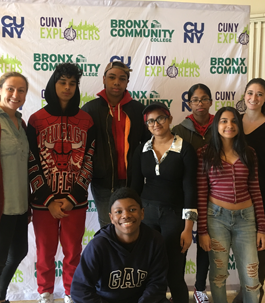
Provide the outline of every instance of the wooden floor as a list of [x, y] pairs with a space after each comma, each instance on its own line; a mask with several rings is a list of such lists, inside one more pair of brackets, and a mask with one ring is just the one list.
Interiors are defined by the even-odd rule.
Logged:
[[[229, 291], [228, 294], [228, 303], [232, 303], [233, 300], [236, 295], [236, 292], [234, 291]], [[38, 301], [34, 300], [32, 301], [11, 301], [9, 302], [16, 303], [35, 303]], [[193, 298], [193, 292], [189, 292], [190, 298], [189, 303], [193, 303], [195, 302]], [[58, 303], [62, 303], [64, 302], [63, 299], [56, 299], [55, 302]], [[212, 302], [210, 294], [210, 292], [208, 292], [210, 300], [210, 302]]]

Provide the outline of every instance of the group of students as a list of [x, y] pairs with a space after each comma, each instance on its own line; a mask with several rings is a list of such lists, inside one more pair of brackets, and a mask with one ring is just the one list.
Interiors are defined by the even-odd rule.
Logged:
[[[6, 295], [8, 286], [17, 267], [27, 253], [27, 226], [32, 217], [37, 247], [37, 283], [40, 296], [39, 303], [53, 303], [55, 271], [54, 258], [60, 241], [64, 255], [63, 266], [64, 302], [135, 303], [161, 303], [168, 302], [165, 296], [167, 285], [172, 295], [171, 302], [189, 303], [188, 289], [184, 277], [187, 250], [192, 242], [193, 223], [198, 220], [197, 251], [197, 267], [194, 298], [197, 303], [209, 302], [206, 292], [206, 280], [210, 263], [209, 279], [214, 303], [227, 303], [225, 282], [228, 276], [228, 260], [231, 247], [235, 256], [241, 287], [240, 291], [234, 302], [261, 303], [263, 299], [263, 287], [265, 276], [265, 221], [263, 201], [265, 202], [265, 81], [260, 78], [253, 79], [247, 84], [244, 96], [246, 107], [245, 115], [241, 115], [232, 107], [221, 108], [214, 116], [209, 113], [212, 102], [211, 90], [204, 84], [193, 85], [188, 92], [188, 104], [192, 112], [183, 122], [171, 129], [172, 116], [169, 109], [162, 103], [155, 102], [145, 107], [139, 102], [133, 100], [126, 89], [131, 71], [123, 62], [110, 62], [105, 69], [103, 79], [104, 88], [95, 100], [89, 102], [79, 109], [80, 98], [79, 83], [82, 72], [75, 64], [67, 63], [58, 65], [48, 82], [45, 92], [46, 106], [31, 116], [26, 127], [17, 109], [24, 105], [29, 81], [22, 75], [15, 72], [5, 73], [0, 80], [0, 302], [7, 302]], [[80, 261], [87, 206], [87, 192], [89, 184], [98, 210], [100, 229], [86, 247]], [[28, 178], [31, 186], [29, 191]]]

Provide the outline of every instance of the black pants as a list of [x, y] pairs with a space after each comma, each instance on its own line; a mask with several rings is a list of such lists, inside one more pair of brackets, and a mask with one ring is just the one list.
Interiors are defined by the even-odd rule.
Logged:
[[259, 303], [263, 303], [265, 300], [264, 290], [265, 272], [265, 250], [258, 252], [259, 264], [259, 272], [258, 270], [259, 276], [259, 280], [262, 286], [260, 289], [260, 294]]
[[28, 216], [27, 212], [22, 215], [2, 215], [0, 222], [0, 301], [5, 299], [8, 286], [18, 266], [23, 259], [27, 255], [28, 249]]
[[197, 233], [196, 242], [197, 240], [197, 247], [196, 266], [196, 279], [195, 286], [198, 291], [204, 291], [206, 288], [206, 281], [209, 268], [209, 259], [208, 252], [207, 252], [200, 247], [199, 242], [199, 238]]
[[188, 303], [189, 301], [188, 289], [184, 278], [186, 259], [186, 254], [181, 253], [180, 238], [181, 234], [184, 229], [185, 225], [185, 220], [181, 219], [182, 211], [176, 212], [173, 208], [165, 207], [158, 206], [157, 201], [151, 201], [142, 199], [144, 210], [145, 208], [145, 216], [143, 222], [150, 227], [160, 232], [163, 237], [165, 241], [169, 262], [169, 268], [167, 277], [168, 285], [170, 289], [172, 297], [174, 302], [179, 303]]

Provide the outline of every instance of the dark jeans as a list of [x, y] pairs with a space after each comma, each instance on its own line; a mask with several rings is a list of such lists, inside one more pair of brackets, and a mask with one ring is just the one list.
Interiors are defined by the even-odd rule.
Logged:
[[186, 253], [184, 254], [181, 253], [180, 239], [181, 234], [184, 229], [185, 225], [185, 220], [182, 219], [182, 211], [176, 212], [173, 208], [167, 207], [158, 206], [157, 201], [151, 201], [142, 199], [144, 210], [145, 208], [145, 215], [143, 222], [150, 227], [160, 232], [163, 237], [165, 241], [169, 262], [169, 267], [167, 279], [173, 300], [176, 303], [188, 303], [189, 301], [188, 289], [184, 278], [186, 259]]
[[22, 215], [2, 215], [0, 222], [0, 301], [5, 299], [8, 286], [16, 270], [20, 263], [27, 254], [28, 250], [28, 212]]
[[196, 239], [197, 243], [197, 247], [196, 266], [196, 279], [195, 286], [198, 291], [204, 291], [206, 288], [206, 281], [209, 268], [209, 259], [208, 252], [204, 251], [200, 246], [199, 244], [199, 240], [198, 233]]
[[259, 280], [262, 286], [260, 289], [260, 294], [259, 303], [264, 303], [265, 301], [264, 289], [265, 287], [264, 283], [265, 279], [265, 250], [258, 252], [259, 264], [259, 272], [258, 270], [259, 276]]
[[[109, 207], [109, 201], [111, 194], [111, 190], [98, 185], [99, 184], [91, 183], [91, 190], [94, 200], [95, 205], [97, 209], [98, 215], [98, 220], [101, 228], [106, 225], [110, 223], [109, 212], [110, 212]], [[120, 180], [118, 185], [115, 189], [115, 190], [121, 187], [124, 187], [126, 183], [126, 180]]]

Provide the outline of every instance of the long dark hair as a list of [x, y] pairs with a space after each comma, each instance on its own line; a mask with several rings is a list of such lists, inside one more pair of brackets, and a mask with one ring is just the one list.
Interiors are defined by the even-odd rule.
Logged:
[[238, 134], [234, 137], [233, 144], [233, 148], [239, 156], [242, 163], [246, 165], [249, 170], [249, 174], [252, 179], [255, 173], [254, 168], [254, 157], [253, 150], [247, 145], [244, 134], [243, 128], [242, 119], [236, 109], [232, 107], [223, 107], [217, 111], [212, 124], [212, 136], [208, 146], [207, 146], [203, 155], [203, 167], [204, 171], [209, 171], [213, 167], [214, 171], [221, 171], [223, 167], [222, 165], [221, 154], [225, 152], [223, 152], [223, 144], [220, 135], [218, 131], [218, 125], [222, 114], [226, 111], [232, 112], [234, 116], [236, 124], [238, 128]]
[[[245, 89], [244, 94], [245, 94], [250, 85], [254, 84], [258, 84], [262, 86], [265, 91], [265, 80], [261, 78], [254, 78], [248, 82]], [[261, 112], [263, 113], [264, 116], [265, 114], [265, 102], [261, 108]]]

